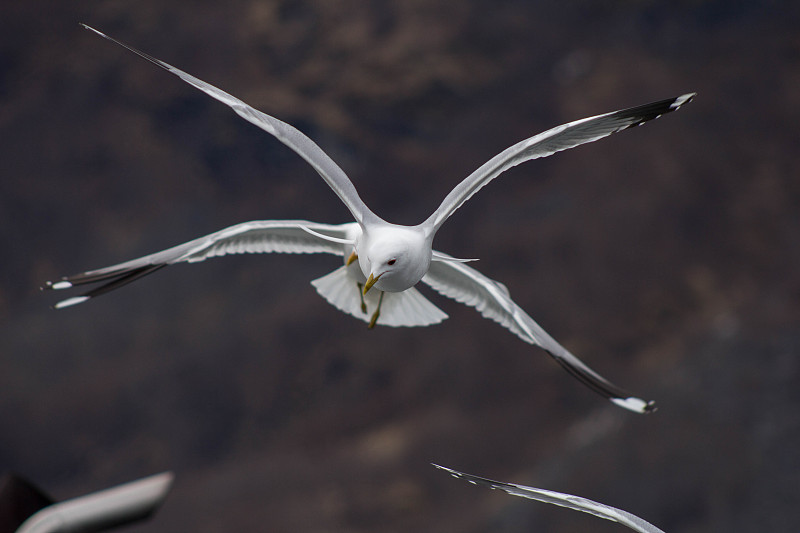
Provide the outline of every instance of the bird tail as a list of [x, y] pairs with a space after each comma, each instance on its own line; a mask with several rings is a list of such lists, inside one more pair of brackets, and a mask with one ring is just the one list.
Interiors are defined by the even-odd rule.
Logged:
[[[373, 290], [362, 296], [359, 286], [348, 274], [346, 265], [330, 273], [311, 282], [321, 296], [337, 309], [363, 321], [369, 323], [378, 305], [381, 291]], [[448, 316], [413, 287], [398, 293], [384, 292], [377, 324], [387, 326], [402, 327], [428, 326], [445, 320]]]

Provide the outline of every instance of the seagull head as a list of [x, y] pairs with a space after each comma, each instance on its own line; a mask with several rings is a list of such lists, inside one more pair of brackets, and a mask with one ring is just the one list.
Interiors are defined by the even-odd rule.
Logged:
[[430, 244], [422, 233], [412, 228], [400, 226], [391, 226], [366, 234], [358, 254], [359, 264], [367, 280], [364, 286], [364, 294], [374, 286], [381, 291], [392, 292], [401, 292], [415, 285], [426, 273], [430, 264], [431, 256]]

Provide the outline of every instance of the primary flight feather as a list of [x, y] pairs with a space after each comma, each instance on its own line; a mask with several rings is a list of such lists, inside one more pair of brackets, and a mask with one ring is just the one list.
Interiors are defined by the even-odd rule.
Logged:
[[566, 369], [596, 391], [623, 407], [638, 412], [653, 410], [653, 404], [633, 396], [601, 377], [553, 339], [514, 302], [503, 285], [484, 276], [461, 260], [432, 249], [434, 236], [443, 223], [476, 192], [507, 169], [520, 163], [593, 141], [676, 110], [693, 99], [694, 93], [576, 121], [556, 127], [513, 145], [484, 164], [455, 187], [430, 217], [416, 227], [389, 223], [372, 212], [361, 199], [347, 175], [318, 145], [294, 127], [255, 109], [225, 92], [168, 64], [108, 36], [88, 26], [82, 26], [148, 60], [230, 107], [241, 117], [274, 136], [293, 150], [312, 166], [343, 202], [355, 219], [354, 223], [332, 225], [301, 221], [255, 221], [237, 225], [158, 253], [109, 267], [63, 278], [46, 284], [47, 289], [65, 289], [78, 285], [99, 282], [106, 283], [82, 295], [59, 302], [55, 308], [72, 306], [119, 287], [170, 264], [201, 261], [207, 258], [235, 253], [331, 253], [345, 257], [345, 264], [330, 274], [312, 282], [319, 293], [338, 309], [367, 321], [370, 325], [421, 326], [440, 322], [447, 316], [413, 287], [421, 281], [442, 294], [474, 307], [484, 316], [496, 321], [525, 341], [542, 347]]

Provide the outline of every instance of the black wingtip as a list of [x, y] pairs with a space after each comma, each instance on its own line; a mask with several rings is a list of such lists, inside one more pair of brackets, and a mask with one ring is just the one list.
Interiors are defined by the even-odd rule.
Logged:
[[545, 350], [557, 363], [571, 375], [577, 379], [591, 390], [620, 407], [639, 414], [644, 414], [655, 412], [657, 408], [653, 400], [645, 400], [632, 395], [623, 389], [615, 385], [604, 378], [585, 369], [573, 365], [550, 350]]
[[632, 119], [633, 121], [623, 128], [624, 129], [640, 126], [665, 114], [676, 111], [686, 104], [692, 101], [697, 93], [693, 92], [675, 97], [621, 110], [612, 114], [622, 119]]
[[65, 299], [55, 304], [53, 309], [61, 309], [79, 304], [128, 284], [140, 278], [167, 266], [165, 263], [147, 265], [131, 269], [113, 270], [109, 272], [104, 270], [99, 274], [95, 271], [64, 278], [57, 282], [46, 282], [41, 290], [52, 289], [68, 289], [78, 285], [82, 285], [107, 280], [107, 282], [81, 295]]
[[491, 479], [469, 474], [443, 466], [439, 465], [435, 463], [431, 463], [431, 465], [438, 469], [442, 470], [448, 473], [453, 477], [459, 479], [464, 480], [474, 485], [482, 485], [487, 486], [493, 489], [502, 489], [507, 486], [509, 487], [513, 485], [504, 482], [496, 481]]

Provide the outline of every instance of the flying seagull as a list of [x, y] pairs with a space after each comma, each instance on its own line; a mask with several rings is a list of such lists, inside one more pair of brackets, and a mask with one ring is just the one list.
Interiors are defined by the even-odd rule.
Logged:
[[413, 287], [421, 281], [440, 293], [475, 308], [484, 316], [498, 322], [528, 343], [540, 346], [568, 371], [594, 390], [620, 406], [636, 412], [653, 411], [654, 404], [631, 395], [596, 373], [552, 338], [512, 300], [506, 287], [465, 264], [471, 260], [456, 258], [432, 249], [433, 238], [444, 222], [476, 192], [507, 169], [526, 161], [591, 142], [674, 111], [693, 99], [694, 93], [564, 124], [515, 144], [488, 161], [456, 186], [428, 219], [415, 227], [387, 223], [368, 208], [343, 170], [314, 142], [294, 127], [255, 109], [227, 93], [172, 66], [83, 24], [86, 28], [155, 64], [230, 107], [241, 117], [274, 136], [307, 161], [333, 190], [351, 213], [356, 222], [337, 225], [322, 224], [306, 221], [255, 221], [239, 224], [160, 252], [105, 268], [86, 272], [44, 284], [48, 289], [67, 289], [77, 285], [106, 282], [87, 293], [61, 301], [55, 308], [69, 307], [122, 286], [168, 265], [183, 262], [198, 262], [210, 257], [241, 253], [330, 253], [345, 257], [344, 265], [331, 273], [312, 282], [320, 295], [337, 308], [367, 322], [371, 327], [377, 324], [392, 326], [425, 326], [439, 322], [448, 317]]
[[561, 506], [595, 515], [602, 518], [622, 524], [640, 533], [664, 533], [664, 531], [637, 516], [626, 511], [581, 497], [532, 487], [496, 481], [464, 473], [438, 465], [434, 464], [436, 468], [442, 469], [457, 478], [465, 480], [473, 484], [501, 490], [513, 495]]

